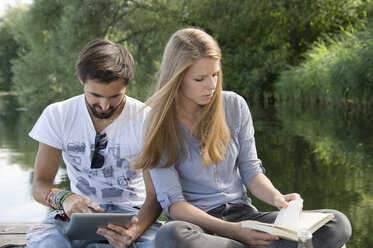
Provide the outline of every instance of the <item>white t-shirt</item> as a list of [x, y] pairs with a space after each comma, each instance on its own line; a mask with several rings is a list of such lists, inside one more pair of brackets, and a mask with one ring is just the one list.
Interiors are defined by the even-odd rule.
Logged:
[[140, 151], [145, 123], [146, 109], [138, 114], [136, 113], [145, 105], [136, 99], [126, 96], [126, 103], [120, 115], [107, 127], [100, 134], [106, 133], [108, 137], [108, 142], [106, 148], [98, 152], [103, 155], [105, 159], [103, 167], [99, 169], [91, 169], [91, 160], [95, 145], [96, 132], [85, 103], [84, 94], [63, 101], [51, 104], [44, 111], [29, 134], [34, 139], [40, 142], [61, 150], [71, 184], [71, 188], [72, 192], [89, 197], [99, 203], [121, 203], [131, 207], [135, 206], [140, 207], [143, 203], [145, 199], [145, 187], [141, 171], [135, 171], [129, 166], [130, 159]]

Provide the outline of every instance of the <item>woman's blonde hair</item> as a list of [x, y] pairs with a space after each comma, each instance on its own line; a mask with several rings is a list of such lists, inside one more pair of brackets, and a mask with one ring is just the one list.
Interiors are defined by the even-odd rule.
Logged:
[[[216, 41], [209, 35], [200, 29], [194, 28], [187, 28], [179, 30], [173, 34], [166, 46], [158, 75], [158, 80], [153, 95], [146, 101], [146, 105], [151, 107], [146, 130], [144, 142], [142, 149], [138, 156], [134, 165], [134, 169], [145, 169], [157, 167], [160, 163], [162, 158], [162, 167], [168, 167], [178, 163], [184, 155], [184, 144], [179, 125], [179, 121], [177, 117], [176, 97], [184, 76], [188, 68], [197, 60], [201, 58], [221, 59], [221, 51]], [[226, 148], [230, 138], [230, 133], [226, 123], [223, 105], [222, 94], [222, 73], [220, 69], [218, 76], [216, 89], [210, 102], [203, 107], [202, 113], [192, 133], [196, 133], [202, 150], [202, 159], [204, 164], [208, 167], [211, 163], [216, 164], [221, 161], [223, 156], [226, 152]]]

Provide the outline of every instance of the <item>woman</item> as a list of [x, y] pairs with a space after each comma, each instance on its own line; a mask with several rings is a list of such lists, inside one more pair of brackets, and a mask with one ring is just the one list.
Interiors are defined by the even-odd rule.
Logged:
[[[165, 49], [154, 94], [146, 101], [152, 108], [149, 115], [143, 148], [135, 165], [135, 169], [149, 169], [157, 195], [158, 200], [171, 221], [166, 223], [159, 231], [156, 237], [156, 246], [161, 248], [172, 247], [250, 247], [296, 247], [296, 243], [254, 230], [241, 228], [241, 221], [250, 219], [265, 222], [274, 222], [277, 212], [258, 212], [247, 195], [246, 188], [255, 196], [261, 200], [280, 209], [287, 207], [289, 201], [301, 198], [297, 193], [282, 195], [264, 174], [265, 170], [257, 156], [254, 138], [253, 122], [247, 105], [243, 98], [232, 92], [222, 92], [221, 52], [215, 40], [201, 29], [187, 28], [178, 31], [172, 36]], [[351, 227], [347, 218], [340, 212], [333, 210], [324, 210], [334, 214], [335, 218], [315, 233], [313, 240], [315, 247], [341, 247], [351, 236]]]

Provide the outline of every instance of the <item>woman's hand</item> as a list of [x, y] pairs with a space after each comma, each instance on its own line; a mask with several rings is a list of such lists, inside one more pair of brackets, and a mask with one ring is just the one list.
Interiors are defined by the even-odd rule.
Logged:
[[251, 247], [260, 248], [268, 246], [268, 245], [277, 240], [279, 240], [279, 237], [262, 232], [247, 228], [242, 228], [241, 226], [241, 222], [234, 223], [235, 226], [236, 224], [235, 231], [235, 235], [234, 239], [235, 239], [245, 244], [251, 245], [249, 246]]
[[112, 245], [116, 248], [126, 248], [130, 246], [137, 238], [138, 227], [137, 226], [138, 219], [134, 217], [131, 221], [130, 225], [126, 228], [122, 226], [112, 224], [108, 224], [107, 227], [100, 227], [97, 232], [97, 234], [104, 236], [109, 242]]
[[297, 193], [293, 193], [285, 195], [280, 195], [276, 196], [273, 202], [275, 207], [278, 207], [276, 208], [280, 209], [288, 207], [288, 202], [295, 200], [297, 200], [302, 199], [300, 195]]

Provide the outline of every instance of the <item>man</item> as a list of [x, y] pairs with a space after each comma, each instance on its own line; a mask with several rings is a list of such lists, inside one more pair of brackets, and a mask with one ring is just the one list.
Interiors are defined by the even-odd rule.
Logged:
[[[84, 94], [76, 96], [62, 102], [52, 104], [45, 109], [29, 135], [40, 143], [34, 166], [34, 179], [32, 189], [33, 196], [39, 202], [55, 209], [45, 221], [30, 228], [26, 236], [27, 247], [85, 247], [90, 244], [90, 247], [108, 247], [108, 244], [99, 244], [92, 241], [76, 241], [69, 240], [65, 233], [69, 218], [74, 213], [105, 212], [117, 212], [138, 214], [127, 229], [117, 226], [110, 225], [106, 228], [100, 228], [98, 233], [106, 237], [111, 245], [118, 247], [153, 247], [152, 241], [160, 223], [154, 223], [161, 212], [148, 171], [133, 171], [129, 163], [138, 152], [142, 142], [143, 122], [147, 111], [140, 111], [144, 106], [141, 102], [125, 95], [127, 86], [134, 77], [134, 62], [131, 54], [122, 46], [107, 40], [93, 40], [86, 45], [79, 55], [76, 66], [76, 71], [83, 88]], [[62, 157], [65, 162], [72, 192], [56, 188], [53, 183]], [[130, 244], [135, 241], [136, 246]]]

